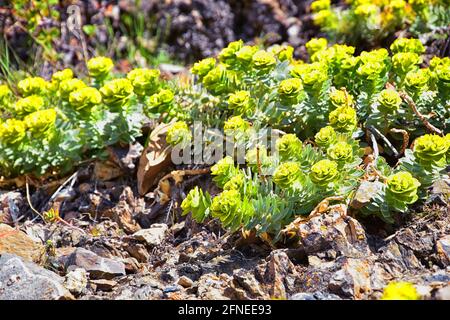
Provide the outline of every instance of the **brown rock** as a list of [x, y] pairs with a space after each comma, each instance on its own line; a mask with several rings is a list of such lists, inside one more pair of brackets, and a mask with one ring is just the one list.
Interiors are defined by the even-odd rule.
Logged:
[[27, 261], [40, 262], [42, 254], [44, 253], [44, 246], [41, 244], [34, 241], [28, 236], [24, 233], [9, 226], [5, 224], [0, 224], [0, 254], [4, 253], [8, 253], [16, 255], [23, 258]]
[[348, 297], [360, 300], [368, 296], [371, 292], [370, 269], [370, 261], [362, 259], [344, 258], [342, 267], [339, 271], [335, 272], [329, 284], [330, 291]]
[[440, 239], [436, 242], [436, 249], [441, 261], [444, 265], [445, 266], [449, 266], [450, 264], [450, 235], [446, 235], [446, 236]]
[[181, 276], [178, 281], [178, 284], [185, 288], [187, 288], [192, 287], [193, 283], [193, 281], [189, 278], [185, 276]]
[[112, 291], [112, 290], [117, 284], [117, 282], [112, 280], [100, 279], [96, 280], [90, 280], [90, 283], [94, 290], [99, 291]]

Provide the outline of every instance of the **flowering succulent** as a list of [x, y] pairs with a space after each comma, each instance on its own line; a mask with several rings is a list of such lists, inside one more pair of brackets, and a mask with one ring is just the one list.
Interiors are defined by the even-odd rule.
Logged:
[[436, 75], [437, 81], [437, 87], [438, 89], [444, 96], [447, 99], [450, 94], [450, 62], [448, 63], [439, 65], [435, 68], [434, 73]]
[[283, 189], [290, 189], [298, 187], [299, 181], [302, 174], [300, 165], [296, 162], [285, 162], [278, 166], [275, 171], [273, 178], [274, 183], [278, 186]]
[[72, 79], [74, 76], [73, 71], [70, 69], [67, 68], [60, 71], [53, 73], [52, 78], [51, 77], [52, 81], [53, 82], [59, 83], [62, 82], [62, 81]]
[[402, 52], [406, 53], [409, 52], [419, 54], [425, 53], [425, 49], [419, 39], [399, 38], [394, 41], [390, 47], [390, 48], [393, 53], [398, 53]]
[[17, 87], [19, 91], [23, 96], [27, 96], [35, 94], [37, 95], [41, 95], [45, 93], [46, 92], [48, 88], [48, 84], [46, 80], [40, 77], [30, 77], [19, 81]]
[[216, 63], [216, 59], [214, 58], [206, 58], [202, 60], [196, 63], [195, 63], [191, 69], [191, 73], [197, 75], [202, 78], [206, 75], [215, 67]]
[[174, 100], [174, 94], [171, 90], [167, 89], [161, 89], [159, 92], [149, 97], [147, 104], [150, 108], [152, 110], [156, 109], [160, 112], [162, 112], [166, 110]]
[[337, 140], [337, 136], [335, 131], [333, 127], [329, 126], [328, 126], [321, 128], [319, 132], [315, 135], [315, 141], [317, 145], [323, 148], [327, 148], [331, 145], [335, 143]]
[[378, 106], [379, 111], [380, 111], [386, 114], [389, 114], [398, 110], [402, 102], [402, 100], [400, 96], [396, 90], [392, 89], [386, 89], [382, 91], [381, 91], [377, 99], [379, 105]]
[[305, 45], [309, 55], [311, 57], [317, 52], [321, 51], [327, 48], [328, 43], [327, 39], [323, 38], [312, 38], [312, 39], [308, 41]]
[[71, 93], [87, 86], [82, 80], [74, 78], [75, 79], [71, 79], [63, 80], [59, 85], [59, 93], [62, 98], [67, 99], [68, 99]]
[[384, 289], [383, 293], [382, 300], [420, 300], [420, 296], [417, 291], [413, 284], [406, 282], [390, 282]]
[[55, 109], [47, 109], [45, 110], [40, 110], [32, 113], [28, 115], [24, 118], [24, 121], [28, 130], [34, 134], [43, 134], [48, 130], [55, 124], [57, 113]]
[[354, 104], [354, 100], [351, 94], [348, 93], [344, 90], [332, 90], [329, 94], [330, 101], [332, 106], [335, 108], [346, 106], [352, 107]]
[[229, 118], [224, 124], [224, 131], [226, 135], [235, 136], [241, 134], [245, 134], [248, 130], [249, 129], [251, 124], [240, 116], [236, 116]]
[[284, 61], [292, 61], [293, 57], [294, 49], [292, 46], [286, 45], [274, 45], [268, 49], [268, 52], [272, 54], [277, 57], [279, 61], [283, 62]]
[[311, 11], [314, 12], [318, 12], [320, 11], [329, 9], [331, 5], [331, 1], [329, 0], [316, 0], [312, 2], [311, 7]]
[[428, 69], [420, 69], [416, 71], [412, 71], [408, 72], [405, 78], [405, 86], [408, 92], [415, 97], [419, 95], [424, 91], [428, 90], [428, 84], [430, 80], [430, 74]]
[[128, 79], [115, 79], [108, 82], [102, 87], [100, 88], [100, 92], [102, 95], [104, 103], [109, 106], [114, 110], [121, 107], [127, 103], [130, 97], [133, 92], [133, 87], [131, 83]]
[[299, 158], [301, 154], [303, 146], [302, 143], [295, 134], [286, 134], [276, 141], [276, 147], [279, 155], [282, 161], [294, 160]]
[[191, 132], [187, 124], [188, 123], [186, 123], [182, 121], [178, 121], [171, 125], [168, 130], [167, 133], [166, 139], [169, 144], [173, 146], [175, 146], [179, 145], [183, 147], [187, 146], [190, 142], [192, 138]]
[[253, 55], [252, 60], [253, 68], [260, 72], [265, 73], [269, 72], [272, 68], [273, 69], [276, 63], [276, 59], [273, 54], [270, 53], [264, 50], [259, 50]]
[[420, 185], [420, 182], [416, 179], [408, 172], [403, 171], [392, 175], [388, 177], [386, 183], [387, 185], [386, 196], [402, 204], [411, 204], [417, 201], [418, 197], [417, 192]]
[[244, 65], [249, 65], [247, 64], [251, 63], [253, 56], [259, 49], [257, 46], [243, 46], [240, 50], [235, 53], [237, 59], [240, 63]]
[[414, 145], [413, 151], [416, 158], [418, 158], [420, 162], [426, 165], [429, 164], [438, 164], [444, 161], [445, 155], [450, 146], [444, 137], [439, 136], [435, 134], [427, 134], [420, 137], [415, 140]]
[[338, 164], [334, 161], [329, 160], [325, 159], [314, 164], [311, 168], [310, 177], [312, 182], [320, 186], [324, 187], [333, 182], [337, 180], [338, 176]]
[[105, 57], [96, 57], [91, 59], [87, 62], [87, 66], [89, 73], [89, 75], [94, 78], [98, 81], [101, 82], [107, 78], [111, 70], [113, 69], [114, 65], [113, 61], [109, 58]]
[[327, 150], [327, 154], [330, 159], [335, 161], [339, 163], [347, 163], [352, 161], [353, 159], [353, 150], [352, 146], [348, 143], [344, 141], [341, 141], [330, 146]]
[[250, 92], [248, 91], [241, 90], [241, 91], [236, 92], [231, 95], [230, 96], [228, 100], [228, 108], [232, 110], [235, 110], [235, 114], [244, 115], [248, 113], [252, 108], [252, 104]]
[[26, 126], [24, 122], [19, 120], [13, 119], [7, 119], [5, 122], [0, 124], [0, 143], [4, 145], [12, 145], [17, 143], [21, 141], [25, 137], [26, 131]]
[[127, 74], [127, 78], [133, 86], [135, 94], [139, 96], [151, 95], [157, 90], [158, 86], [158, 81], [160, 74], [160, 70], [141, 68], [137, 68], [139, 69], [134, 69]]
[[28, 114], [43, 108], [44, 104], [44, 100], [42, 97], [35, 95], [31, 95], [24, 98], [19, 99], [15, 104], [14, 107], [14, 112], [18, 117], [22, 118]]
[[214, 176], [213, 181], [215, 181], [217, 185], [221, 188], [236, 174], [236, 169], [234, 165], [234, 159], [229, 156], [227, 156], [219, 161], [213, 166], [211, 168], [211, 175]]
[[197, 221], [201, 223], [209, 214], [209, 208], [211, 205], [211, 199], [209, 194], [202, 192], [204, 191], [197, 186], [189, 192], [187, 196], [183, 201], [181, 205], [181, 209], [183, 210], [183, 215], [187, 215], [188, 213], [192, 213], [192, 217]]
[[419, 65], [422, 61], [421, 57], [416, 53], [410, 52], [400, 52], [395, 54], [394, 54], [392, 58], [392, 63], [394, 71], [401, 75], [401, 74], [405, 74], [409, 72], [410, 71], [417, 69], [417, 65]]
[[335, 130], [345, 132], [349, 132], [354, 131], [357, 125], [357, 117], [356, 110], [351, 107], [347, 106], [343, 106], [336, 109], [329, 114], [329, 120], [330, 124]]
[[90, 87], [86, 87], [77, 90], [70, 93], [69, 102], [74, 109], [78, 111], [86, 110], [90, 110], [94, 106], [100, 104], [102, 100], [102, 97], [100, 93], [97, 89]]
[[286, 104], [294, 104], [298, 103], [302, 92], [303, 87], [302, 82], [300, 79], [296, 78], [290, 78], [292, 79], [287, 79], [280, 82], [278, 89], [279, 96], [281, 101]]
[[224, 190], [232, 190], [243, 191], [243, 189], [245, 182], [245, 178], [244, 174], [240, 173], [239, 173], [235, 175], [227, 182], [225, 184], [223, 187]]
[[9, 105], [12, 95], [12, 93], [8, 86], [6, 85], [0, 85], [0, 110], [3, 109]]
[[220, 219], [222, 223], [227, 224], [231, 223], [234, 219], [238, 220], [240, 219], [239, 215], [240, 207], [242, 203], [241, 197], [239, 191], [235, 190], [225, 190], [220, 194], [214, 198], [213, 198], [211, 206], [211, 213], [212, 217]]
[[224, 64], [220, 64], [212, 69], [203, 77], [202, 82], [206, 89], [207, 89], [212, 93], [218, 95], [225, 92], [228, 88], [229, 76], [226, 68]]
[[325, 64], [317, 62], [295, 66], [294, 66], [290, 72], [291, 76], [301, 79], [306, 90], [320, 90], [323, 84], [328, 78], [327, 68]]
[[242, 40], [238, 40], [230, 43], [229, 44], [226, 48], [222, 49], [218, 56], [221, 63], [222, 62], [223, 63], [231, 66], [235, 64], [236, 60], [236, 54], [243, 46], [244, 45]]

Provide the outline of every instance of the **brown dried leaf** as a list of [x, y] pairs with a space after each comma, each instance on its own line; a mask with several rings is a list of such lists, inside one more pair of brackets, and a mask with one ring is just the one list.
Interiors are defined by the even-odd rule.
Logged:
[[153, 130], [149, 137], [147, 146], [144, 150], [140, 159], [137, 176], [138, 191], [141, 196], [145, 195], [156, 182], [156, 178], [168, 167], [171, 165], [171, 148], [166, 141], [166, 134], [170, 124], [161, 124]]

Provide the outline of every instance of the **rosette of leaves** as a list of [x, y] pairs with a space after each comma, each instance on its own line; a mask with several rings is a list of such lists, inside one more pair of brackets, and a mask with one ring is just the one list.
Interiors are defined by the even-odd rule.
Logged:
[[301, 153], [302, 153], [303, 145], [300, 139], [294, 134], [286, 134], [276, 141], [276, 148], [281, 161], [294, 161], [300, 159]]
[[278, 89], [279, 96], [282, 103], [286, 105], [290, 105], [297, 104], [300, 100], [303, 88], [302, 82], [300, 79], [296, 78], [290, 78], [292, 79], [287, 79], [280, 82]]
[[217, 185], [218, 187], [223, 188], [226, 183], [234, 176], [238, 173], [238, 169], [235, 166], [233, 158], [229, 156], [227, 156], [219, 161], [213, 166], [211, 168], [211, 175], [213, 176], [213, 180]]
[[102, 97], [100, 93], [97, 89], [90, 87], [86, 87], [77, 90], [70, 93], [69, 98], [69, 102], [72, 107], [78, 112], [84, 115], [88, 114], [94, 106], [99, 105], [102, 101]]
[[58, 71], [52, 74], [50, 86], [52, 92], [56, 92], [59, 88], [60, 85], [62, 81], [71, 79], [75, 76], [72, 70], [68, 68], [65, 69], [60, 71]]
[[95, 57], [91, 59], [87, 62], [87, 66], [89, 73], [89, 75], [95, 79], [96, 83], [101, 84], [107, 79], [109, 75], [111, 70], [113, 69], [114, 65], [113, 61], [110, 58], [106, 57], [98, 56], [100, 57]]
[[193, 219], [200, 223], [201, 223], [210, 215], [211, 198], [208, 192], [203, 192], [203, 190], [197, 186], [191, 190], [183, 201], [181, 205], [181, 209], [183, 210], [183, 215], [188, 215], [186, 214], [192, 213]]
[[0, 111], [3, 110], [8, 110], [12, 101], [13, 94], [9, 87], [6, 85], [0, 85]]
[[147, 114], [154, 113], [163, 113], [169, 111], [170, 107], [173, 105], [174, 97], [175, 99], [174, 94], [171, 90], [167, 89], [162, 89], [157, 93], [156, 93], [149, 97], [147, 101], [147, 105], [148, 109], [146, 110]]
[[245, 226], [254, 215], [254, 209], [250, 201], [245, 196], [243, 200], [238, 190], [225, 190], [213, 199], [210, 209], [211, 209], [211, 217], [219, 219], [224, 227], [232, 231], [236, 231], [240, 228]]
[[392, 175], [387, 178], [386, 183], [386, 201], [389, 207], [396, 211], [401, 212], [406, 212], [408, 209], [408, 205], [415, 203], [419, 198], [417, 194], [419, 186], [421, 185], [419, 181], [411, 175], [411, 173], [402, 171]]
[[196, 75], [201, 79], [209, 73], [216, 65], [216, 59], [214, 58], [206, 58], [202, 60], [199, 60], [201, 61], [195, 63], [191, 69], [191, 73]]
[[252, 112], [254, 108], [253, 106], [253, 102], [249, 91], [241, 90], [230, 95], [229, 99], [228, 100], [228, 108], [232, 110], [234, 115], [248, 115]]
[[44, 107], [44, 99], [40, 96], [35, 95], [31, 95], [24, 98], [19, 99], [14, 105], [14, 114], [20, 118], [22, 118], [31, 113], [41, 109]]
[[32, 95], [45, 95], [48, 89], [49, 84], [46, 80], [40, 77], [30, 77], [22, 80], [18, 82], [17, 86], [18, 90], [24, 97]]
[[245, 120], [240, 116], [236, 116], [229, 118], [224, 124], [224, 132], [227, 137], [232, 137], [235, 142], [239, 142], [240, 143], [245, 142], [248, 138], [248, 132], [251, 126], [250, 122], [249, 122]]
[[424, 53], [425, 52], [425, 48], [419, 39], [407, 38], [398, 38], [391, 44], [390, 48], [393, 53], [405, 52], [409, 52], [419, 54], [419, 55]]
[[279, 44], [269, 47], [268, 52], [271, 53], [281, 62], [287, 61], [290, 62], [293, 60], [294, 49], [292, 46], [288, 45], [277, 45]]
[[254, 70], [258, 73], [262, 75], [265, 75], [275, 68], [275, 66], [277, 61], [274, 55], [264, 50], [258, 50], [252, 57], [252, 66]]
[[327, 48], [328, 44], [328, 43], [327, 39], [323, 38], [312, 38], [312, 39], [308, 41], [305, 45], [305, 46], [310, 57], [312, 57], [315, 53], [323, 50]]
[[219, 54], [218, 59], [219, 57], [219, 61], [225, 64], [230, 66], [234, 66], [236, 63], [236, 54], [244, 45], [243, 40], [240, 40], [229, 43], [227, 47], [223, 48]]
[[124, 106], [128, 103], [131, 96], [133, 92], [133, 87], [131, 83], [128, 79], [121, 78], [119, 79], [115, 79], [108, 82], [102, 87], [100, 88], [100, 92], [103, 98], [103, 102], [109, 107], [112, 112], [119, 112], [123, 106]]
[[190, 130], [186, 122], [180, 121], [174, 123], [168, 128], [166, 139], [168, 144], [172, 146], [178, 146], [182, 148], [183, 148], [189, 145], [192, 139], [192, 135]]
[[48, 109], [36, 111], [28, 115], [23, 119], [26, 124], [27, 130], [31, 132], [34, 135], [39, 136], [46, 135], [47, 131], [54, 127], [57, 115], [56, 109]]
[[354, 105], [354, 100], [352, 95], [348, 93], [344, 90], [338, 90], [334, 89], [336, 90], [332, 90], [329, 94], [330, 103], [333, 109], [345, 106], [353, 107]]
[[159, 86], [159, 80], [160, 72], [159, 70], [143, 68], [137, 68], [139, 69], [134, 69], [127, 74], [127, 78], [133, 86], [134, 93], [138, 96], [141, 97], [154, 94], [158, 90]]
[[61, 81], [58, 87], [58, 93], [61, 98], [67, 101], [71, 93], [80, 89], [87, 87], [87, 86], [82, 80], [74, 78], [70, 78], [72, 79], [66, 79]]
[[316, 163], [311, 167], [310, 178], [312, 182], [321, 187], [327, 187], [331, 183], [335, 182], [339, 177], [338, 166], [337, 162], [325, 159]]
[[328, 126], [321, 128], [317, 134], [315, 136], [315, 141], [317, 145], [325, 149], [326, 149], [337, 141], [337, 136], [336, 132], [332, 126]]
[[430, 78], [429, 69], [420, 69], [416, 71], [411, 71], [407, 73], [405, 78], [404, 85], [406, 90], [414, 99], [418, 99], [421, 94], [428, 89], [428, 85]]
[[273, 180], [276, 185], [282, 189], [292, 190], [293, 189], [297, 189], [301, 188], [301, 183], [302, 173], [301, 168], [299, 164], [295, 162], [284, 162], [278, 166], [274, 173]]
[[351, 107], [347, 106], [342, 106], [332, 111], [329, 115], [329, 123], [336, 131], [343, 132], [351, 132], [355, 130], [357, 126], [358, 122], [357, 117], [356, 110]]

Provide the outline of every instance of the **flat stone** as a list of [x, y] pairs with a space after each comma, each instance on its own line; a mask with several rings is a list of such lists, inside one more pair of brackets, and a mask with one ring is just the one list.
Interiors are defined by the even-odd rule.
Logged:
[[73, 299], [72, 295], [63, 285], [64, 278], [31, 262], [27, 262], [18, 256], [6, 253], [3, 253], [0, 257], [0, 300], [62, 300]]
[[41, 244], [32, 240], [28, 235], [5, 224], [0, 224], [0, 254], [8, 253], [22, 257], [25, 261], [39, 262], [44, 251], [44, 246]]
[[93, 252], [82, 248], [77, 248], [72, 254], [69, 258], [67, 265], [68, 267], [73, 266], [80, 267], [84, 269], [88, 272], [91, 279], [111, 279], [117, 276], [122, 276], [126, 274], [125, 269], [125, 265], [121, 262], [112, 259], [99, 256]]
[[94, 287], [96, 291], [112, 291], [112, 290], [117, 284], [117, 282], [113, 280], [101, 279], [97, 279], [99, 280], [90, 280], [90, 284]]
[[165, 237], [166, 231], [168, 230], [168, 226], [165, 224], [153, 224], [147, 229], [143, 229], [137, 232], [132, 235], [133, 238], [138, 241], [145, 242], [147, 245], [152, 247], [160, 245], [163, 241]]

